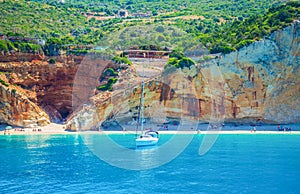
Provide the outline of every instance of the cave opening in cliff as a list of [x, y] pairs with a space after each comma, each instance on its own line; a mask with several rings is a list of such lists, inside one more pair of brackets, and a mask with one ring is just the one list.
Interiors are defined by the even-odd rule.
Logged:
[[55, 123], [59, 123], [67, 119], [67, 118], [72, 112], [72, 110], [71, 110], [67, 107], [56, 108], [54, 105], [50, 104], [42, 104], [40, 105], [43, 109], [49, 116], [50, 117], [50, 121]]
[[61, 115], [62, 119], [65, 119], [69, 116], [70, 112], [67, 108], [61, 108], [59, 111]]

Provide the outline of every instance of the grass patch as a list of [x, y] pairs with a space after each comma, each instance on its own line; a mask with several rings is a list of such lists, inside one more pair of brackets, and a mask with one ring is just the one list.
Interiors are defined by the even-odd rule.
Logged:
[[98, 90], [103, 91], [112, 91], [112, 85], [117, 82], [117, 78], [109, 78], [107, 84], [103, 85], [97, 87]]
[[5, 86], [8, 87], [9, 87], [9, 84], [4, 81], [5, 80], [0, 79], [0, 83]]

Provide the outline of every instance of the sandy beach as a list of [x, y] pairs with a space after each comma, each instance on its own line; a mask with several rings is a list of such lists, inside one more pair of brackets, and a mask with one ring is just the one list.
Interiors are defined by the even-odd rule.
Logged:
[[[41, 127], [28, 128], [12, 127], [13, 129], [5, 130], [8, 125], [3, 125], [5, 124], [0, 125], [0, 135], [29, 135], [40, 134], [38, 135], [45, 134], [100, 134], [135, 134], [135, 130], [126, 131], [116, 130], [86, 131], [75, 131], [77, 132], [65, 130], [66, 126], [62, 124], [51, 123], [49, 125]], [[221, 130], [180, 130], [181, 131], [175, 130], [159, 130], [159, 134], [197, 134], [202, 135], [209, 134], [300, 134], [300, 130], [294, 131], [295, 130], [289, 131], [284, 131], [268, 130], [271, 128], [260, 126], [259, 130], [253, 131], [252, 129], [248, 130], [244, 129], [233, 129], [229, 127], [225, 128], [225, 127]]]
[[61, 124], [52, 123], [46, 126], [41, 126], [29, 128], [13, 127], [11, 128], [13, 129], [6, 130], [6, 127], [9, 125], [3, 125], [5, 124], [0, 125], [0, 135], [24, 135], [43, 134], [64, 134], [71, 133], [65, 130], [65, 125]]

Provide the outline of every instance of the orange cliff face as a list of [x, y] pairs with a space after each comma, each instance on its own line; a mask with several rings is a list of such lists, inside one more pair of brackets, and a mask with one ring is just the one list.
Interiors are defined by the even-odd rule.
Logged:
[[[72, 92], [74, 88], [80, 90], [81, 90], [84, 95], [84, 90], [88, 88], [90, 93], [97, 86], [98, 82], [92, 83], [88, 82], [85, 86], [74, 87], [74, 82], [77, 70], [79, 66], [83, 66], [90, 63], [95, 64], [102, 64], [98, 59], [86, 56], [66, 56], [50, 57], [55, 59], [55, 64], [49, 64], [49, 57], [44, 56], [40, 58], [34, 55], [30, 54], [15, 53], [14, 55], [0, 55], [0, 65], [1, 79], [8, 83], [8, 87], [1, 85], [2, 89], [0, 96], [1, 101], [3, 105], [2, 111], [0, 114], [0, 122], [21, 126], [27, 126], [30, 124], [44, 125], [50, 122], [60, 122], [73, 112], [77, 105], [72, 102]], [[78, 106], [80, 106], [82, 102], [78, 103]], [[93, 85], [88, 87], [89, 84]]]
[[5, 81], [6, 85], [0, 84], [0, 101], [1, 105], [0, 116], [0, 122], [18, 126], [41, 126], [49, 124], [50, 122], [49, 116], [35, 103], [27, 97], [27, 94], [23, 90], [11, 85], [7, 85], [7, 81], [2, 74], [1, 76], [1, 80]]
[[[299, 64], [300, 58], [299, 46], [300, 42], [300, 23], [295, 24], [272, 34], [269, 38], [254, 43], [235, 52], [198, 64], [191, 69], [176, 70], [150, 81], [145, 84], [145, 116], [157, 115], [161, 118], [171, 117], [176, 118], [184, 117], [205, 122], [209, 121], [283, 123], [299, 123], [300, 101], [300, 68]], [[74, 129], [83, 128], [88, 129], [97, 126], [106, 119], [112, 118], [118, 114], [125, 118], [135, 117], [140, 96], [141, 89], [140, 84], [141, 78], [137, 76], [133, 66], [119, 73], [118, 81], [114, 86], [120, 86], [112, 92], [96, 92], [95, 88], [99, 85], [99, 78], [105, 68], [113, 65], [108, 61], [102, 60], [95, 56], [61, 56], [55, 58], [56, 64], [50, 64], [46, 56], [43, 60], [38, 59], [22, 62], [18, 61], [0, 62], [1, 79], [12, 85], [8, 87], [2, 85], [1, 101], [2, 105], [0, 116], [0, 121], [13, 124], [24, 125], [31, 120], [35, 124], [39, 118], [46, 118], [46, 112], [52, 121], [59, 120], [74, 112], [68, 121], [69, 128]], [[11, 94], [13, 86], [16, 92], [41, 109], [34, 109], [32, 103], [17, 103], [20, 97]], [[123, 88], [131, 84], [132, 88], [128, 91]], [[18, 122], [11, 118], [17, 118]], [[40, 122], [45, 123], [50, 121]]]
[[[197, 65], [194, 69], [185, 69], [181, 71], [177, 70], [172, 72], [166, 76], [149, 82], [145, 86], [145, 113], [146, 117], [159, 115], [162, 118], [170, 117], [177, 118], [183, 117], [204, 122], [221, 122], [274, 123], [300, 123], [300, 76], [300, 52], [299, 48], [300, 42], [300, 23], [295, 24], [282, 30], [275, 32], [267, 39], [259, 41], [237, 51]], [[98, 126], [106, 119], [117, 117], [123, 118], [135, 116], [136, 108], [139, 103], [141, 87], [137, 84], [136, 89], [109, 95], [105, 100], [91, 102], [91, 105], [86, 107], [69, 120], [68, 125], [70, 129], [89, 129], [94, 126]], [[128, 122], [133, 118], [127, 118]]]
[[71, 93], [72, 87], [72, 82], [74, 75], [76, 71], [76, 68], [71, 68], [67, 65], [64, 64], [62, 59], [58, 59], [56, 64], [49, 64], [46, 59], [42, 60], [27, 58], [28, 61], [22, 61], [27, 55], [23, 58], [19, 52], [20, 61], [4, 62], [0, 62], [0, 71], [5, 72], [6, 78], [10, 84], [18, 86], [19, 87], [14, 88], [18, 91], [24, 91], [23, 94], [29, 98], [31, 102], [39, 106], [41, 111], [49, 115], [51, 121], [57, 121], [62, 119], [62, 114], [71, 110], [71, 95], [66, 94]]

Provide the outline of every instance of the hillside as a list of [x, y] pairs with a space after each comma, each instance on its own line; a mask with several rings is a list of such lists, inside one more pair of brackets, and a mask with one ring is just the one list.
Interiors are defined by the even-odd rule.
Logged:
[[[218, 105], [227, 121], [239, 122], [245, 120], [252, 122], [258, 121], [274, 123], [278, 121], [287, 123], [299, 121], [297, 99], [300, 94], [294, 93], [299, 81], [297, 77], [299, 56], [299, 23], [300, 3], [295, 1], [276, 5], [268, 1], [258, 0], [265, 5], [249, 12], [241, 17], [235, 17], [241, 14], [241, 10], [227, 11], [237, 5], [229, 1], [223, 1], [222, 9], [213, 7], [220, 1], [205, 1], [201, 9], [185, 4], [186, 8], [171, 11], [166, 8], [159, 13], [146, 17], [135, 18], [130, 16], [126, 18], [116, 18], [112, 15], [106, 14], [108, 18], [101, 20], [91, 13], [92, 5], [87, 9], [73, 4], [42, 1], [7, 0], [1, 1], [0, 48], [1, 103], [4, 108], [0, 115], [0, 121], [23, 126], [37, 123], [46, 124], [50, 121], [61, 121], [68, 118], [73, 112], [81, 109], [82, 105], [96, 103], [97, 109], [97, 118], [104, 119], [106, 107], [114, 102], [108, 103], [111, 95], [121, 91], [126, 86], [136, 87], [140, 80], [141, 66], [145, 61], [132, 61], [115, 55], [121, 51], [130, 48], [145, 49], [149, 48], [172, 50], [169, 60], [157, 61], [158, 67], [147, 64], [148, 76], [157, 75], [166, 64], [164, 73], [178, 72], [188, 74], [184, 77], [175, 75], [165, 84], [149, 82], [148, 88], [152, 96], [147, 97], [149, 101], [156, 100], [170, 108], [169, 115], [175, 117], [179, 115], [174, 104], [180, 104], [181, 97], [187, 100], [184, 113], [206, 122]], [[129, 98], [132, 103], [127, 107], [131, 108], [137, 106], [139, 91], [138, 85], [133, 92], [117, 99], [115, 103], [124, 102]], [[212, 88], [217, 89], [220, 85], [227, 95], [219, 99], [211, 99]], [[230, 14], [226, 19], [218, 20], [211, 17], [220, 14]], [[252, 1], [240, 1], [239, 6], [255, 6]], [[215, 66], [225, 74], [211, 75]], [[196, 95], [185, 89], [186, 85], [192, 86], [197, 93]], [[196, 62], [185, 56], [199, 58]], [[77, 70], [83, 74], [77, 78]], [[92, 96], [95, 101], [89, 101]], [[174, 1], [167, 1], [167, 5]], [[104, 106], [101, 100], [105, 100]]]
[[[103, 40], [112, 39], [119, 33], [133, 31], [135, 27], [147, 28], [150, 38], [146, 39], [140, 34], [135, 33], [120, 38], [126, 45], [151, 43], [154, 39], [154, 44], [158, 44], [183, 51], [194, 45], [194, 50], [199, 48], [214, 53], [221, 52], [225, 53], [237, 49], [263, 37], [278, 29], [285, 27], [299, 16], [299, 3], [295, 2], [281, 5], [284, 0], [230, 1], [211, 0], [191, 1], [187, 3], [180, 3], [180, 1], [137, 1], [124, 1], [120, 2], [104, 1], [63, 1], [65, 2], [46, 0], [34, 1], [26, 0], [8, 0], [0, 2], [2, 11], [0, 15], [1, 22], [0, 27], [0, 32], [7, 36], [38, 38], [45, 41], [43, 49], [47, 55], [58, 54], [58, 52], [53, 52], [53, 48], [68, 50], [70, 45], [85, 45], [83, 49], [91, 49], [90, 45], [101, 45], [110, 46], [111, 42], [103, 42]], [[33, 45], [16, 45], [0, 42], [0, 47], [2, 51], [12, 50], [26, 52], [40, 52], [39, 46]], [[114, 17], [120, 9], [128, 9], [129, 17], [125, 18]], [[147, 13], [151, 11], [151, 15], [143, 16], [129, 16], [135, 13]], [[149, 32], [149, 30], [160, 26], [159, 30]], [[103, 13], [108, 18], [98, 19]], [[113, 46], [119, 42], [112, 42]], [[174, 29], [172, 33], [168, 28]]]
[[223, 1], [219, 0], [190, 0], [185, 2], [178, 0], [169, 0], [165, 1], [159, 0], [125, 0], [121, 1], [99, 0], [83, 0], [79, 1], [67, 0], [62, 1], [56, 0], [30, 0], [32, 1], [45, 3], [56, 6], [62, 6], [79, 9], [83, 12], [92, 13], [99, 15], [113, 16], [113, 15], [117, 14], [120, 9], [124, 9], [128, 11], [129, 15], [132, 15], [138, 13], [142, 14], [149, 13], [147, 16], [155, 16], [170, 17], [186, 15], [204, 15], [205, 17], [216, 18], [224, 17], [224, 19], [228, 19], [231, 17], [248, 17], [254, 14], [260, 13], [274, 5], [278, 5], [281, 2], [286, 2], [282, 0], [265, 0], [247, 1], [243, 0], [231, 1], [227, 0]]
[[[179, 117], [178, 113], [194, 117], [205, 123], [215, 112], [224, 117], [225, 121], [236, 122], [295, 123], [299, 122], [299, 52], [299, 20], [291, 26], [275, 32], [269, 37], [251, 44], [235, 52], [230, 53], [215, 59], [191, 65], [189, 69], [179, 64], [179, 68], [166, 73], [161, 82], [159, 79], [147, 83], [146, 90], [148, 94], [145, 99], [149, 106], [147, 111], [151, 110], [152, 102], [165, 111], [164, 116]], [[56, 64], [49, 63], [48, 57], [42, 58], [24, 53], [18, 55], [22, 61], [17, 61], [12, 57], [12, 61], [0, 62], [1, 80], [1, 106], [5, 107], [0, 114], [1, 122], [24, 126], [37, 123], [41, 125], [48, 123], [49, 116], [52, 121], [60, 121], [66, 118], [70, 118], [70, 128], [77, 128], [73, 124], [91, 121], [93, 125], [108, 116], [113, 107], [119, 107], [117, 112], [121, 112], [123, 105], [127, 108], [134, 110], [139, 101], [140, 91], [139, 84], [140, 78], [137, 74], [137, 62], [124, 68], [119, 65], [115, 66], [113, 62], [95, 54], [86, 56], [60, 56], [54, 57]], [[110, 72], [115, 76], [118, 70], [118, 75], [114, 78], [117, 82], [112, 91], [103, 92], [96, 89], [101, 83], [102, 72]], [[71, 112], [81, 110], [82, 104], [85, 104], [84, 112], [76, 113], [74, 117], [69, 117]], [[125, 87], [131, 87], [129, 92], [121, 92]], [[96, 110], [87, 108], [94, 103]], [[81, 115], [86, 116], [92, 114], [82, 120]], [[122, 96], [115, 95], [116, 92]]]

